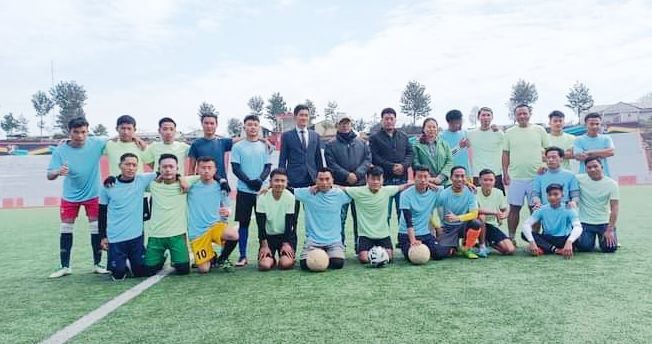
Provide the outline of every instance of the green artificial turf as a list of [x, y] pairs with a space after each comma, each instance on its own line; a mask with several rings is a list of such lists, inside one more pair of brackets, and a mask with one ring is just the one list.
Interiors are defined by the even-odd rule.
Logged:
[[[652, 220], [652, 211], [647, 196], [652, 187], [622, 187], [619, 233], [622, 246], [616, 254], [578, 254], [570, 262], [556, 256], [530, 257], [520, 250], [514, 257], [493, 256], [473, 261], [459, 257], [418, 267], [407, 264], [399, 252], [395, 263], [383, 270], [359, 266], [350, 249], [344, 270], [321, 273], [286, 271], [257, 272], [255, 268], [255, 225], [250, 236], [250, 266], [231, 274], [214, 272], [207, 275], [169, 276], [80, 335], [72, 342], [151, 343], [164, 342], [197, 343], [319, 342], [324, 343], [508, 342], [585, 343], [652, 343], [652, 295], [649, 291], [652, 283], [649, 224]], [[117, 283], [86, 273], [91, 264], [87, 230], [78, 228], [73, 251], [75, 275], [52, 282], [45, 278], [57, 265], [58, 238], [56, 209], [0, 211], [0, 223], [10, 225], [3, 233], [5, 248], [2, 263], [0, 342], [33, 342], [44, 338], [135, 284], [134, 280]], [[36, 250], [24, 256], [25, 242]]]

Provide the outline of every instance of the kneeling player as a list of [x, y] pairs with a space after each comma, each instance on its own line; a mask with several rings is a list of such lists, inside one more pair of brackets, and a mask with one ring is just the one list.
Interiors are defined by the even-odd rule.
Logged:
[[514, 253], [515, 248], [508, 236], [499, 229], [500, 223], [508, 217], [508, 206], [505, 196], [501, 190], [494, 187], [496, 179], [495, 173], [487, 168], [479, 172], [479, 181], [481, 186], [481, 190], [477, 195], [477, 199], [479, 210], [479, 218], [483, 224], [480, 240], [480, 247], [476, 254], [482, 257], [486, 257], [488, 253], [485, 244], [487, 243], [501, 254], [510, 255]]
[[393, 256], [393, 250], [390, 227], [386, 220], [389, 210], [388, 206], [390, 199], [400, 192], [406, 189], [410, 185], [406, 184], [400, 186], [396, 185], [391, 185], [383, 186], [383, 169], [378, 166], [371, 166], [366, 173], [367, 186], [349, 187], [343, 188], [356, 204], [357, 210], [358, 242], [356, 246], [358, 247], [358, 258], [361, 264], [369, 263], [368, 252], [372, 247], [377, 246], [385, 248], [389, 256], [390, 262]]
[[109, 268], [115, 281], [125, 278], [127, 271], [127, 259], [132, 273], [136, 277], [146, 276], [146, 271], [144, 264], [145, 249], [143, 239], [143, 199], [144, 193], [149, 184], [156, 178], [156, 174], [151, 173], [136, 175], [138, 163], [138, 157], [131, 153], [126, 153], [121, 156], [119, 165], [121, 173], [112, 187], [104, 187], [100, 194], [100, 210], [99, 229], [102, 240], [102, 245], [106, 250], [108, 246], [108, 254]]
[[398, 236], [398, 244], [405, 258], [409, 260], [408, 254], [410, 247], [422, 244], [426, 245], [430, 251], [431, 258], [436, 260], [442, 259], [446, 252], [437, 242], [433, 234], [430, 229], [430, 221], [431, 215], [436, 206], [440, 191], [436, 188], [429, 184], [430, 174], [428, 168], [421, 166], [417, 166], [413, 168], [414, 180], [414, 186], [409, 187], [405, 191], [401, 193], [400, 202], [401, 215], [399, 223]]
[[[529, 250], [533, 255], [552, 254], [562, 255], [566, 258], [570, 258], [573, 256], [574, 242], [579, 238], [582, 233], [582, 227], [576, 211], [565, 206], [562, 201], [563, 195], [563, 187], [559, 184], [550, 184], [546, 189], [548, 204], [535, 211], [525, 222], [522, 226], [522, 235], [525, 240], [529, 242]], [[536, 223], [540, 223], [544, 229], [542, 234], [533, 232], [532, 226]]]
[[305, 211], [306, 238], [300, 259], [301, 270], [310, 270], [307, 264], [308, 252], [319, 249], [326, 251], [329, 258], [328, 269], [340, 269], [344, 266], [345, 256], [341, 233], [341, 210], [343, 205], [348, 203], [352, 200], [341, 189], [333, 188], [333, 175], [331, 170], [327, 168], [320, 168], [317, 175], [316, 185], [312, 187], [295, 189], [295, 198], [303, 204]]
[[276, 256], [278, 258], [278, 267], [283, 270], [294, 268], [296, 243], [292, 240], [293, 236], [294, 211], [295, 199], [294, 195], [286, 189], [287, 185], [287, 173], [285, 169], [280, 168], [272, 171], [270, 176], [271, 180], [271, 190], [258, 196], [256, 208], [256, 217], [260, 247], [258, 257], [258, 270], [263, 271], [272, 270], [277, 264]]
[[466, 171], [464, 167], [460, 166], [456, 166], [451, 169], [451, 176], [452, 186], [442, 191], [438, 202], [443, 218], [443, 223], [442, 230], [438, 238], [440, 245], [447, 248], [447, 257], [455, 254], [458, 248], [460, 238], [464, 239], [461, 253], [469, 259], [477, 259], [478, 255], [473, 252], [473, 248], [478, 240], [481, 233], [482, 223], [477, 219], [478, 215], [478, 207], [475, 194], [466, 186]]
[[199, 157], [197, 161], [197, 168], [199, 175], [199, 181], [196, 181], [196, 177], [188, 179], [192, 184], [188, 193], [188, 231], [195, 262], [200, 273], [205, 273], [210, 271], [212, 261], [216, 254], [212, 247], [213, 243], [223, 246], [222, 250], [215, 263], [226, 271], [232, 271], [232, 266], [228, 258], [237, 245], [238, 235], [237, 229], [228, 228], [227, 221], [230, 212], [230, 208], [222, 206], [229, 201], [221, 199], [229, 195], [222, 195], [220, 184], [214, 179], [216, 172], [215, 160], [210, 157]]

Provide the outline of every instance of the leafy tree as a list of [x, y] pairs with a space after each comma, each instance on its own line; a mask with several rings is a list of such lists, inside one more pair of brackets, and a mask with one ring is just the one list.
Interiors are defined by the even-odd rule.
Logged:
[[338, 114], [337, 110], [338, 106], [337, 102], [333, 101], [329, 101], [326, 108], [324, 110], [324, 114], [325, 120], [329, 122], [331, 124], [336, 124], [338, 119]]
[[509, 109], [509, 118], [513, 121], [515, 121], [514, 112], [515, 107], [521, 104], [525, 104], [531, 107], [538, 99], [538, 94], [534, 83], [530, 83], [524, 80], [520, 79], [517, 83], [512, 86], [512, 90], [508, 105]]
[[249, 99], [247, 104], [250, 109], [250, 114], [256, 115], [260, 117], [263, 115], [264, 101], [262, 97], [260, 96], [254, 96]]
[[108, 130], [102, 123], [98, 124], [93, 128], [92, 127], [92, 131], [95, 136], [108, 136]]
[[236, 118], [230, 118], [228, 122], [228, 131], [230, 136], [238, 136], [242, 133], [243, 127], [243, 122]]
[[59, 108], [59, 113], [56, 119], [56, 126], [62, 130], [64, 134], [68, 133], [67, 125], [70, 120], [77, 117], [85, 117], [85, 113], [83, 107], [87, 98], [85, 89], [74, 81], [63, 81], [50, 89], [49, 93], [53, 100]]
[[593, 107], [594, 102], [588, 87], [582, 83], [581, 84], [578, 80], [569, 91], [566, 97], [569, 103], [564, 106], [571, 108], [577, 114], [578, 118], [578, 123], [581, 123], [581, 114], [586, 111]]
[[11, 112], [3, 116], [2, 120], [0, 120], [0, 128], [2, 128], [7, 134], [8, 135], [12, 135], [14, 131], [18, 129], [20, 125], [20, 124], [17, 118], [16, 118]]
[[352, 124], [352, 127], [355, 131], [360, 132], [364, 132], [366, 128], [367, 128], [369, 123], [362, 118], [359, 119], [355, 120], [354, 120]]
[[17, 119], [17, 124], [16, 129], [17, 133], [21, 134], [25, 134], [25, 135], [29, 133], [29, 126], [28, 128], [29, 121], [22, 115], [20, 115]]
[[417, 119], [424, 117], [430, 113], [431, 109], [430, 105], [431, 101], [431, 96], [425, 92], [425, 86], [416, 81], [409, 81], [401, 97], [401, 112], [413, 118], [412, 125], [415, 125]]
[[273, 124], [276, 129], [278, 122], [276, 115], [289, 111], [287, 107], [284, 99], [279, 92], [275, 92], [268, 100], [268, 105], [265, 107], [266, 111], [265, 117]]
[[198, 115], [200, 118], [205, 115], [214, 115], [219, 117], [219, 113], [212, 104], [210, 104], [206, 102], [202, 102], [200, 105], [198, 112]]
[[51, 111], [55, 104], [53, 100], [48, 97], [47, 92], [39, 91], [32, 96], [32, 103], [35, 110], [37, 119], [38, 119], [37, 126], [40, 130], [40, 136], [43, 136], [43, 130], [45, 127], [45, 116]]
[[473, 106], [468, 116], [469, 122], [471, 127], [476, 127], [477, 123], [478, 123], [478, 119], [477, 114], [478, 116], [479, 107], [477, 106]]
[[313, 123], [317, 117], [318, 115], [316, 107], [314, 103], [314, 102], [309, 99], [306, 99], [304, 103], [309, 109], [310, 116], [309, 119], [309, 123]]

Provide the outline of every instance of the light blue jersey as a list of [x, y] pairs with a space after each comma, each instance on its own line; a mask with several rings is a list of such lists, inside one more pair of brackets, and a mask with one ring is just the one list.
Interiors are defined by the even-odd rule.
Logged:
[[568, 236], [572, 230], [572, 223], [579, 220], [577, 212], [573, 209], [567, 208], [566, 204], [562, 203], [557, 208], [553, 207], [549, 204], [543, 206], [539, 209], [533, 212], [531, 216], [537, 222], [541, 223], [543, 230], [543, 234], [562, 237], [564, 236]]
[[301, 201], [304, 207], [305, 213], [306, 238], [318, 245], [328, 245], [341, 242], [341, 210], [343, 205], [348, 203], [352, 200], [345, 192], [340, 189], [334, 188], [326, 192], [318, 192], [313, 195], [309, 188], [299, 188], [295, 190], [295, 199]]
[[100, 176], [99, 163], [106, 141], [95, 137], [88, 137], [83, 146], [77, 148], [71, 147], [68, 143], [60, 145], [53, 151], [47, 172], [59, 170], [64, 164], [68, 166], [69, 170], [68, 176], [65, 176], [63, 184], [63, 199], [70, 202], [81, 202], [98, 197]]
[[212, 226], [221, 220], [219, 210], [223, 203], [221, 189], [219, 185], [215, 180], [207, 184], [202, 181], [196, 181], [189, 189], [187, 198], [188, 206], [188, 231], [189, 239], [192, 240], [202, 235]]
[[[264, 169], [266, 164], [270, 164], [270, 154], [268, 153], [267, 146], [263, 141], [254, 141], [242, 140], [235, 144], [232, 149], [231, 156], [231, 162], [240, 164], [242, 172], [251, 180], [254, 180], [259, 178]], [[250, 188], [242, 181], [238, 179], [237, 186], [237, 190], [243, 192], [255, 194], [258, 192]]]
[[[611, 138], [609, 135], [598, 134], [596, 137], [591, 137], [585, 134], [579, 137], [574, 141], [573, 150], [574, 154], [586, 152], [586, 151], [607, 149], [615, 147]], [[610, 176], [609, 166], [608, 163], [608, 159], [603, 158], [599, 160], [601, 160], [603, 171], [606, 176]], [[583, 161], [580, 161], [579, 174], [585, 173], [585, 166]]]
[[570, 171], [559, 168], [556, 170], [547, 170], [544, 174], [536, 176], [533, 183], [533, 195], [539, 198], [544, 205], [548, 203], [546, 189], [550, 184], [560, 184], [563, 188], [563, 202], [567, 202], [571, 200], [571, 193], [579, 193], [579, 185], [577, 179], [574, 174]]
[[124, 182], [116, 181], [115, 185], [109, 188], [102, 188], [99, 201], [100, 205], [107, 205], [107, 238], [110, 243], [117, 243], [133, 239], [143, 234], [143, 201], [144, 193], [148, 186], [156, 177], [156, 173], [146, 173], [144, 174], [139, 174], [130, 182]]
[[[415, 233], [417, 236], [429, 234], [429, 222], [436, 205], [440, 192], [438, 191], [429, 189], [422, 193], [418, 192], [415, 186], [411, 186], [400, 194], [400, 209], [403, 210], [405, 209], [410, 211], [412, 215], [412, 222]], [[407, 233], [407, 224], [403, 215], [401, 213], [398, 232], [405, 234]]]
[[466, 169], [467, 173], [472, 173], [469, 169], [468, 147], [460, 148], [458, 143], [463, 139], [467, 138], [467, 133], [465, 130], [461, 130], [454, 132], [448, 131], [450, 130], [446, 130], [440, 133], [440, 137], [450, 146], [453, 159], [453, 166], [462, 166]]
[[473, 210], [478, 209], [477, 200], [475, 194], [464, 185], [461, 192], [459, 193], [454, 192], [452, 187], [448, 187], [441, 192], [437, 206], [440, 208], [440, 217], [444, 225], [457, 225], [461, 222], [447, 222], [445, 219], [445, 215], [451, 213], [459, 216], [470, 212]]

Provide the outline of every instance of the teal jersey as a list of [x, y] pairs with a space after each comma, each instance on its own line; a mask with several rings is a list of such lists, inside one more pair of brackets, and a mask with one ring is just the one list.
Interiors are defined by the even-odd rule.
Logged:
[[544, 204], [548, 204], [546, 189], [550, 184], [560, 184], [563, 188], [563, 202], [567, 202], [571, 200], [571, 192], [579, 192], [579, 187], [578, 180], [572, 172], [560, 168], [556, 170], [547, 170], [544, 174], [536, 176], [533, 183], [533, 195], [539, 197], [543, 205]]
[[188, 210], [188, 231], [189, 239], [192, 240], [204, 234], [207, 230], [221, 219], [219, 215], [219, 210], [223, 203], [221, 189], [219, 185], [215, 180], [208, 184], [201, 181], [196, 181], [189, 189], [187, 198]]
[[448, 187], [442, 191], [438, 202], [438, 206], [440, 209], [440, 218], [442, 219], [442, 223], [446, 225], [455, 225], [460, 223], [458, 222], [447, 222], [445, 219], [445, 215], [451, 213], [457, 215], [462, 215], [478, 209], [476, 195], [465, 186], [460, 193], [455, 193], [452, 187]]
[[[267, 146], [263, 141], [254, 141], [242, 140], [235, 144], [232, 149], [231, 156], [231, 162], [240, 164], [241, 171], [251, 180], [254, 180], [259, 178], [264, 169], [266, 164], [270, 164], [270, 155], [268, 151]], [[237, 186], [238, 191], [249, 193], [256, 194], [258, 190], [253, 190], [247, 186], [247, 184], [238, 179]]]
[[544, 234], [563, 237], [564, 236], [568, 236], [572, 230], [574, 220], [575, 221], [579, 221], [577, 212], [573, 209], [567, 208], [563, 202], [561, 205], [555, 208], [548, 204], [533, 212], [531, 216], [534, 220], [540, 223], [543, 229]]
[[326, 245], [341, 242], [341, 210], [343, 205], [348, 203], [352, 200], [345, 192], [340, 189], [334, 188], [326, 192], [319, 192], [312, 194], [309, 188], [299, 188], [295, 190], [295, 198], [304, 204], [305, 216], [306, 238], [315, 243], [321, 245]]
[[84, 145], [78, 148], [71, 147], [68, 143], [60, 145], [53, 151], [47, 172], [59, 170], [63, 165], [67, 165], [69, 169], [68, 175], [64, 177], [63, 188], [63, 199], [70, 202], [81, 202], [98, 197], [100, 176], [99, 162], [106, 143], [105, 140], [94, 137], [88, 137]]
[[[412, 215], [412, 222], [415, 233], [417, 236], [429, 234], [429, 222], [438, 199], [439, 191], [429, 189], [422, 193], [417, 191], [416, 186], [411, 186], [400, 194], [400, 210], [409, 210]], [[401, 214], [399, 222], [399, 227], [398, 232], [405, 234], [407, 233], [407, 224], [403, 215]]]

